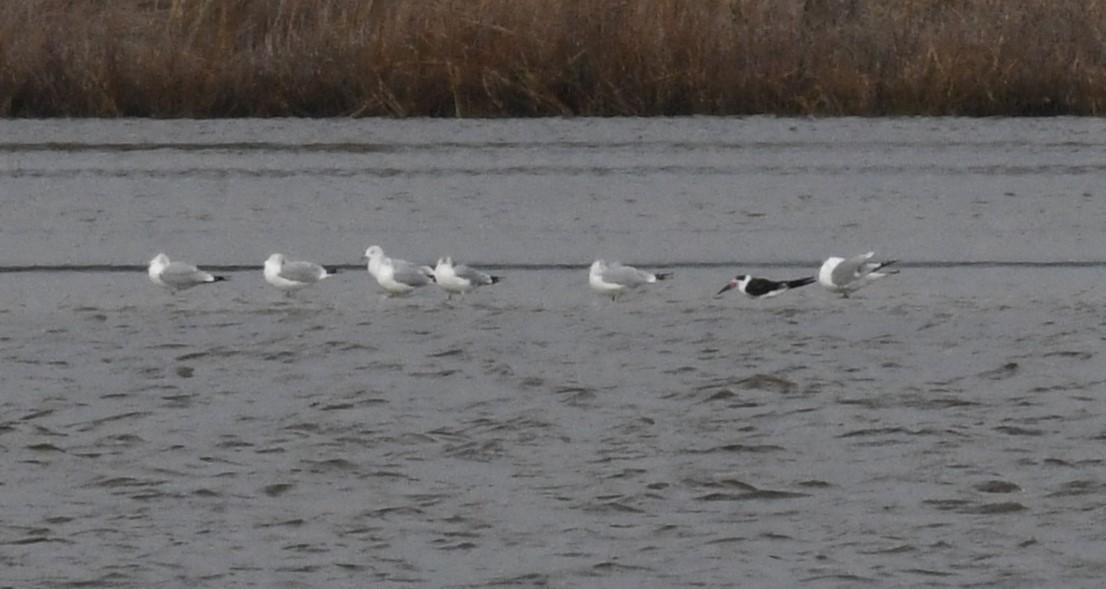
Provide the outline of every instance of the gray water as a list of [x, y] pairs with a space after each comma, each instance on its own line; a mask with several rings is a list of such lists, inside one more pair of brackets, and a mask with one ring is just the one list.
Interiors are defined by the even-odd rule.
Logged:
[[[0, 587], [108, 587], [1098, 587], [1106, 573], [1104, 445], [1106, 216], [1106, 121], [1089, 119], [1004, 120], [696, 119], [480, 121], [21, 121], [0, 123], [0, 444], [3, 455]], [[385, 301], [357, 263], [373, 243], [395, 256], [428, 263], [445, 254], [501, 273], [504, 282], [450, 302], [433, 290]], [[869, 251], [901, 261], [901, 272], [842, 300], [812, 285], [768, 301], [712, 295], [737, 272], [789, 279], [813, 273], [823, 257]], [[611, 303], [586, 288], [586, 266], [597, 256], [675, 272], [674, 278]], [[263, 283], [259, 265], [273, 251], [347, 268], [289, 300]], [[141, 267], [159, 251], [230, 275], [230, 280], [172, 296], [149, 283]]]

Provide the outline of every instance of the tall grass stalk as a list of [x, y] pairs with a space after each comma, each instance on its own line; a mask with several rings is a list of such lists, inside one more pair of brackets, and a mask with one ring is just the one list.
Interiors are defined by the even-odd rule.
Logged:
[[1098, 115], [1106, 109], [1106, 2], [1093, 0], [494, 0], [15, 0], [0, 2], [0, 116], [137, 116], [170, 117], [292, 116], [434, 116], [455, 117], [733, 114], [830, 115]]

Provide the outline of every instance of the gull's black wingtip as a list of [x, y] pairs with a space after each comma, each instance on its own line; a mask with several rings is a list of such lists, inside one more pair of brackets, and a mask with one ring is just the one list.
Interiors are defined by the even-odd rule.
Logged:
[[[880, 271], [889, 266], [897, 263], [900, 260], [894, 259], [882, 262], [873, 270], [873, 272]], [[894, 270], [888, 273], [897, 273], [897, 270]]]

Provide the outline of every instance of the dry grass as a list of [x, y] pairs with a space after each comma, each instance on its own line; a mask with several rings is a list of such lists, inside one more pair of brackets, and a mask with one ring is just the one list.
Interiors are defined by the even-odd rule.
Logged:
[[993, 115], [1102, 114], [1106, 103], [1106, 1], [1082, 0], [610, 0], [15, 0], [0, 2], [0, 116], [142, 116], [165, 117], [288, 116], [483, 116], [748, 114], [861, 115]]

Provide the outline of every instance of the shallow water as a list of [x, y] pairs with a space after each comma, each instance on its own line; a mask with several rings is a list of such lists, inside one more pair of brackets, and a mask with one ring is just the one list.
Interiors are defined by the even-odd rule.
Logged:
[[[1106, 269], [1104, 123], [1096, 120], [678, 120], [233, 122], [47, 121], [0, 123], [1, 267], [44, 265], [43, 271], [0, 272], [0, 444], [6, 457], [0, 537], [0, 584], [20, 587], [147, 586], [376, 587], [1097, 586], [1106, 571], [1103, 460], [1103, 274]], [[428, 261], [445, 254], [497, 269], [504, 282], [449, 303], [432, 290], [404, 300], [381, 300], [362, 270], [348, 270], [288, 301], [261, 281], [260, 264], [272, 250], [349, 267], [374, 242], [399, 256]], [[813, 272], [822, 256], [871, 250], [902, 260], [902, 272], [843, 300], [812, 286], [763, 302], [712, 294], [738, 271], [789, 279]], [[141, 271], [71, 271], [73, 265], [139, 266], [158, 252], [228, 271], [232, 280], [173, 296], [152, 286]], [[586, 265], [598, 255], [675, 271], [674, 278], [612, 304], [586, 289]]]

